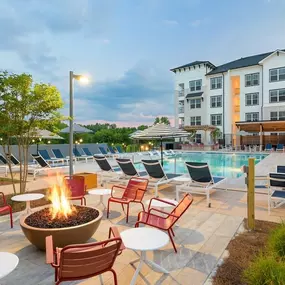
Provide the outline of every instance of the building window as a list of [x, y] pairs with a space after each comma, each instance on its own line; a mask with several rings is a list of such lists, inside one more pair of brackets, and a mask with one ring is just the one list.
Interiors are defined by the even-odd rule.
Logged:
[[193, 141], [197, 143], [201, 143], [202, 139], [202, 135], [200, 134], [195, 134], [195, 136], [193, 140]]
[[285, 67], [281, 67], [281, 68], [270, 69], [269, 74], [269, 80], [270, 82], [283, 81], [285, 80]]
[[259, 94], [258, 92], [256, 93], [251, 93], [245, 94], [245, 105], [247, 106], [258, 105], [259, 103]]
[[211, 108], [223, 107], [222, 106], [222, 95], [218, 95], [220, 96], [213, 96], [209, 97], [211, 98]]
[[190, 92], [199, 91], [201, 90], [202, 86], [202, 80], [200, 79], [201, 80], [197, 80], [189, 81], [189, 84]]
[[214, 114], [212, 115], [211, 116], [211, 125], [216, 126], [221, 126], [222, 124], [222, 114]]
[[270, 112], [270, 120], [274, 121], [281, 120], [285, 120], [285, 111], [278, 111], [280, 112], [276, 111], [272, 111], [274, 112]]
[[222, 87], [222, 77], [215, 77], [210, 79], [211, 89], [221, 89]]
[[251, 74], [246, 74], [245, 77], [245, 87], [254, 86], [259, 85], [259, 73], [253, 73]]
[[245, 113], [245, 120], [248, 121], [258, 121], [259, 119], [259, 112], [252, 112], [250, 113]]
[[201, 100], [200, 98], [198, 99], [191, 99], [190, 102], [190, 109], [201, 108]]
[[190, 125], [193, 126], [197, 125], [201, 125], [201, 116], [193, 116], [195, 117], [190, 117]]
[[269, 93], [269, 102], [272, 103], [285, 102], [285, 89], [277, 89], [275, 90], [270, 90]]

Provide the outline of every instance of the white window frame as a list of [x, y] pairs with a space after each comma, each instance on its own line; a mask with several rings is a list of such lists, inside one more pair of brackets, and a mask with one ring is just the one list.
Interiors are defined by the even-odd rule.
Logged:
[[211, 90], [220, 89], [222, 88], [222, 76], [218, 76], [220, 77], [216, 77], [210, 78], [210, 88]]
[[193, 140], [195, 143], [201, 143], [202, 141], [202, 136], [203, 135], [199, 134], [196, 133]]
[[[272, 103], [281, 103], [285, 102], [285, 88], [281, 88], [283, 89], [277, 89], [269, 90], [269, 102]], [[280, 91], [284, 92], [284, 96], [282, 93], [282, 97], [284, 97], [284, 100], [280, 101]], [[275, 97], [277, 97], [276, 101], [272, 101], [273, 94], [272, 96], [273, 91], [274, 92], [276, 92], [276, 96], [274, 94], [274, 98]]]
[[[190, 109], [196, 109], [202, 108], [201, 107], [201, 100], [202, 102], [201, 98], [196, 98], [194, 99], [190, 99]], [[194, 105], [193, 103], [194, 107], [192, 108], [191, 105], [192, 105], [191, 101], [193, 102], [194, 100]], [[198, 106], [200, 107], [197, 107]]]
[[[222, 95], [219, 95], [215, 96], [210, 96], [210, 108], [218, 108], [222, 107]], [[220, 103], [220, 106], [218, 106], [218, 103]], [[219, 99], [221, 100], [218, 100]]]
[[[281, 111], [271, 111], [270, 114], [270, 120], [272, 121], [285, 120], [285, 110]], [[272, 113], [276, 113], [276, 117], [275, 115], [273, 118]], [[280, 113], [284, 113], [284, 115], [282, 116], [280, 116]]]
[[201, 116], [191, 116], [190, 119], [190, 125], [193, 126], [201, 125]]
[[[222, 126], [223, 122], [222, 121], [223, 117], [222, 119], [222, 114], [212, 114], [211, 113], [210, 118], [211, 125], [218, 126]], [[220, 124], [218, 124], [218, 117], [220, 117]], [[214, 122], [213, 124], [213, 120], [214, 118]]]
[[[256, 93], [249, 93], [245, 94], [245, 106], [252, 106], [259, 105], [259, 92], [254, 92]], [[257, 103], [254, 103], [255, 99], [254, 101], [254, 96], [257, 96]], [[250, 104], [248, 104], [248, 101], [250, 101]], [[249, 97], [251, 98], [248, 98]]]
[[[252, 121], [250, 122], [255, 121], [259, 121], [259, 112], [249, 112], [245, 113], [245, 121]], [[250, 116], [250, 119], [248, 119], [248, 116]], [[256, 116], [257, 114], [257, 118], [255, 118]]]
[[[285, 79], [285, 67], [281, 67], [277, 68], [271, 69], [269, 71], [269, 82], [273, 82], [284, 81]], [[273, 76], [276, 77], [276, 80], [272, 80], [272, 72], [276, 72], [276, 75]], [[281, 80], [280, 77], [280, 76], [282, 76]]]
[[[245, 77], [245, 87], [256, 86], [258, 86], [260, 83], [260, 73], [252, 73], [250, 74], [246, 74]], [[255, 82], [256, 81], [258, 82]], [[247, 84], [248, 83], [250, 84]]]
[[[189, 88], [190, 92], [201, 91], [202, 87], [202, 79], [198, 79], [200, 80], [193, 80], [189, 81]], [[194, 86], [191, 87], [191, 83], [194, 83]], [[191, 89], [194, 88], [194, 90]]]

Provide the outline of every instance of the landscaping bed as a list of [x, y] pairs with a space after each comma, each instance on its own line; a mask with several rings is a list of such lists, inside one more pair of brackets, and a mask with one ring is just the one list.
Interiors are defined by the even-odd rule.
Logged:
[[[255, 231], [246, 231], [236, 236], [228, 245], [227, 249], [229, 253], [229, 257], [225, 259], [222, 265], [218, 269], [216, 274], [213, 278], [213, 285], [235, 285], [248, 284], [244, 282], [243, 275], [244, 270], [248, 268], [251, 262], [253, 262], [260, 253], [260, 251], [266, 250], [269, 234], [273, 230], [279, 225], [273, 222], [261, 221], [257, 220], [255, 224]], [[247, 224], [247, 220], [245, 218], [244, 223], [245, 229]]]
[[[0, 186], [6, 185], [10, 185], [12, 184], [12, 180], [13, 179], [9, 178], [0, 177]], [[19, 183], [19, 180], [15, 179], [14, 180], [15, 183]]]

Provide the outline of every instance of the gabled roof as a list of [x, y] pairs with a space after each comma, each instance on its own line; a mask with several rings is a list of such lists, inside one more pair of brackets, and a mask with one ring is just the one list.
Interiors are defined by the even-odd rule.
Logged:
[[206, 61], [196, 61], [180, 66], [170, 69], [170, 71], [174, 71], [178, 69], [189, 67], [195, 66], [201, 64], [207, 64], [211, 66], [213, 68], [216, 66], [211, 63], [212, 62]]
[[[264, 60], [266, 58], [271, 55], [271, 54], [277, 52], [275, 51], [271, 51], [271, 52], [255, 55], [242, 58], [239, 59], [219, 66], [218, 66], [208, 73], [205, 75], [212, 75], [220, 73], [227, 72], [228, 70], [241, 68], [251, 66], [258, 65], [260, 61]], [[281, 50], [281, 51], [285, 51], [285, 50]]]

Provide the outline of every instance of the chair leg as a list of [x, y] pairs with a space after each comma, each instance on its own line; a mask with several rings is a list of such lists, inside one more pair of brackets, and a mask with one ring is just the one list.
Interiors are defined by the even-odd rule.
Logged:
[[169, 236], [174, 249], [175, 253], [177, 253], [177, 250], [175, 244], [173, 240], [173, 238], [170, 232], [170, 230], [168, 230], [168, 234]]
[[10, 223], [12, 229], [13, 227], [13, 219], [12, 210], [11, 206], [9, 210], [10, 216]]
[[175, 237], [175, 235], [173, 229], [171, 228], [170, 230], [173, 236]]
[[127, 212], [126, 219], [126, 223], [128, 223], [129, 211], [129, 202], [127, 205]]
[[143, 211], [145, 211], [145, 208], [142, 202], [139, 203], [142, 205]]
[[107, 212], [107, 218], [109, 218], [109, 211], [110, 201], [108, 199]]
[[83, 198], [85, 207], [86, 205], [86, 198], [84, 197]]
[[125, 214], [124, 205], [125, 204], [121, 204], [122, 209]]
[[112, 269], [109, 270], [113, 273], [114, 281], [114, 285], [118, 285], [117, 276], [116, 272]]

